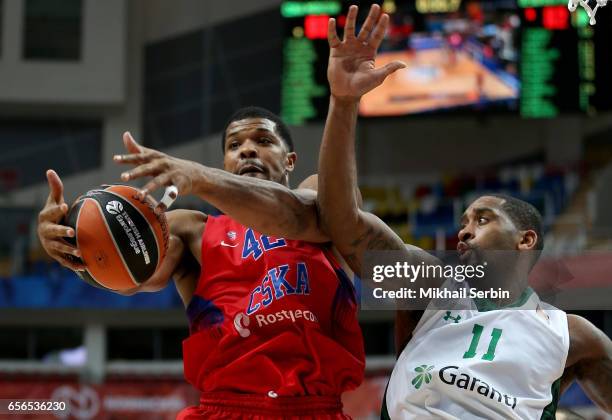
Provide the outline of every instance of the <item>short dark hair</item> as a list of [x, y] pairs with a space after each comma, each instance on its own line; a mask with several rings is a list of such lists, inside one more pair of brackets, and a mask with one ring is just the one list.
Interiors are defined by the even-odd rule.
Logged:
[[277, 133], [287, 146], [290, 152], [294, 151], [293, 141], [288, 127], [278, 115], [264, 108], [255, 106], [247, 106], [249, 107], [244, 107], [236, 111], [228, 120], [224, 127], [221, 140], [222, 150], [225, 153], [225, 137], [227, 128], [232, 122], [250, 118], [262, 118], [267, 119], [275, 123]]
[[519, 230], [534, 230], [537, 235], [537, 241], [535, 247], [536, 250], [540, 251], [544, 248], [543, 228], [542, 217], [540, 213], [532, 204], [514, 197], [504, 194], [486, 194], [489, 196], [495, 197], [504, 200], [504, 202], [501, 206], [502, 211], [506, 213]]

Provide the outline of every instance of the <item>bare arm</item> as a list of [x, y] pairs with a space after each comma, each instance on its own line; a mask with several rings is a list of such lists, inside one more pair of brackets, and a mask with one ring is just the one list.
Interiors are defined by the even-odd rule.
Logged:
[[358, 206], [359, 198], [355, 192], [357, 188], [357, 175], [355, 145], [355, 134], [359, 101], [361, 96], [381, 84], [388, 75], [405, 66], [402, 62], [392, 62], [381, 68], [376, 69], [374, 62], [377, 50], [382, 40], [389, 21], [388, 15], [382, 14], [378, 5], [373, 5], [359, 34], [355, 35], [357, 7], [352, 5], [349, 9], [343, 40], [337, 38], [334, 19], [329, 19], [328, 38], [330, 49], [328, 72], [331, 93], [330, 104], [319, 159], [319, 211], [324, 230], [328, 232], [334, 244], [355, 272], [363, 276], [363, 255], [366, 250], [406, 250], [403, 242], [387, 225], [374, 215], [361, 211]]
[[[320, 216], [326, 232], [330, 234], [334, 245], [354, 272], [364, 279], [363, 266], [364, 253], [369, 250], [405, 251], [404, 259], [410, 261], [426, 261], [431, 265], [440, 263], [436, 258], [416, 247], [405, 245], [396, 233], [375, 215], [360, 210], [358, 206], [360, 198], [354, 193], [357, 184], [354, 134], [357, 110], [356, 104], [337, 102], [332, 97], [324, 133], [319, 160], [319, 192]], [[422, 315], [422, 311], [414, 311], [398, 310], [396, 314], [395, 331], [396, 352], [399, 355], [412, 336], [413, 331]], [[411, 286], [416, 288], [422, 285], [422, 280], [418, 280]]]
[[[355, 144], [355, 134], [359, 101], [361, 96], [381, 84], [388, 75], [405, 66], [402, 62], [393, 62], [376, 70], [374, 61], [377, 50], [383, 38], [389, 19], [386, 14], [381, 14], [379, 5], [373, 5], [359, 34], [355, 36], [357, 6], [350, 6], [342, 42], [337, 37], [334, 18], [329, 20], [328, 37], [330, 48], [328, 72], [331, 93], [330, 104], [319, 157], [319, 212], [324, 229], [330, 236], [334, 244], [353, 270], [366, 280], [368, 276], [364, 273], [363, 261], [366, 250], [382, 250], [403, 251], [403, 259], [417, 263], [424, 260], [436, 265], [438, 260], [416, 247], [406, 247], [397, 234], [375, 215], [361, 211], [358, 206], [359, 198], [355, 193], [357, 186], [357, 174]], [[396, 315], [396, 347], [399, 354], [410, 338], [420, 316], [420, 311], [398, 311]], [[417, 280], [411, 287], [419, 287], [423, 280]]]
[[608, 413], [612, 413], [612, 341], [600, 330], [584, 318], [574, 315], [568, 315], [568, 325], [570, 336], [570, 346], [566, 368], [562, 380], [562, 390], [568, 387], [573, 380], [577, 380], [590, 399]]
[[195, 194], [207, 201], [242, 224], [253, 228], [258, 231], [271, 236], [284, 237], [312, 242], [328, 242], [329, 238], [320, 227], [319, 222], [316, 191], [306, 188], [300, 188], [292, 190], [276, 182], [269, 181], [235, 175], [219, 169], [203, 167], [202, 176]]
[[147, 176], [155, 177], [143, 188], [144, 195], [162, 186], [174, 185], [179, 189], [179, 195], [191, 194], [202, 198], [244, 225], [271, 236], [285, 237], [313, 242], [329, 242], [329, 237], [320, 229], [315, 192], [307, 188], [294, 190], [275, 182], [235, 175], [220, 169], [212, 168], [194, 162], [172, 157], [158, 151], [138, 145], [129, 133], [124, 133], [124, 143], [130, 154], [115, 157], [115, 162], [138, 165], [122, 175], [122, 179], [126, 181]]

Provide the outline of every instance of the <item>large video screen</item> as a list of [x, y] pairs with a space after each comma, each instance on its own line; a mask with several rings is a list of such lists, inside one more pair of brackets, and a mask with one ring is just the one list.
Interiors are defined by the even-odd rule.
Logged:
[[[377, 58], [377, 66], [382, 66], [394, 60], [401, 60], [407, 64], [407, 68], [390, 76], [382, 86], [364, 96], [359, 107], [362, 116], [385, 116], [432, 112], [445, 110], [495, 107], [507, 109], [516, 109], [520, 92], [518, 62], [519, 58], [518, 41], [521, 20], [514, 1], [450, 1], [444, 2], [396, 2], [396, 8], [391, 15], [391, 23], [388, 35]], [[445, 5], [444, 9], [440, 11], [440, 4]]]
[[[562, 114], [592, 114], [612, 108], [612, 5], [599, 9], [597, 16], [597, 25], [590, 25], [588, 17], [582, 8], [570, 14], [565, 0], [376, 0], [390, 16], [391, 25], [380, 49], [376, 65], [381, 66], [393, 60], [403, 60], [408, 67], [393, 74], [379, 87], [363, 97], [360, 106], [360, 116], [379, 117], [436, 114], [510, 113], [527, 118], [550, 118]], [[281, 112], [286, 121], [294, 125], [323, 120], [327, 114], [328, 94], [326, 72], [329, 49], [327, 43], [327, 19], [336, 17], [341, 34], [348, 8], [355, 0], [285, 0], [281, 7], [284, 23], [282, 100]], [[361, 23], [365, 18], [371, 1], [359, 1]]]

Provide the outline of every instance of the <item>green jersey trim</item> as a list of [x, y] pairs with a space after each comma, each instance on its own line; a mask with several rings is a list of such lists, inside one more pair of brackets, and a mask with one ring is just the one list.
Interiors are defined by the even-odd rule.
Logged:
[[560, 393], [560, 386], [561, 378], [559, 378], [552, 384], [551, 389], [552, 399], [551, 403], [544, 408], [542, 413], [541, 420], [555, 420], [556, 416], [557, 407], [559, 399]]
[[478, 311], [483, 312], [502, 309], [513, 308], [521, 307], [527, 302], [534, 292], [531, 287], [527, 287], [522, 293], [516, 301], [508, 305], [504, 306], [500, 306], [488, 299], [481, 298], [477, 298], [473, 299]]

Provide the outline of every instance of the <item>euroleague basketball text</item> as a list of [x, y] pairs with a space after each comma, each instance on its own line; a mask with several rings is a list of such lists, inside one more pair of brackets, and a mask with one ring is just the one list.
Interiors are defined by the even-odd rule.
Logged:
[[147, 247], [143, 239], [139, 230], [130, 217], [127, 212], [123, 212], [115, 215], [116, 219], [123, 229], [128, 238], [130, 245], [134, 251], [135, 254], [139, 254], [142, 252], [144, 258], [145, 264], [149, 265], [150, 261], [150, 257], [148, 252]]

